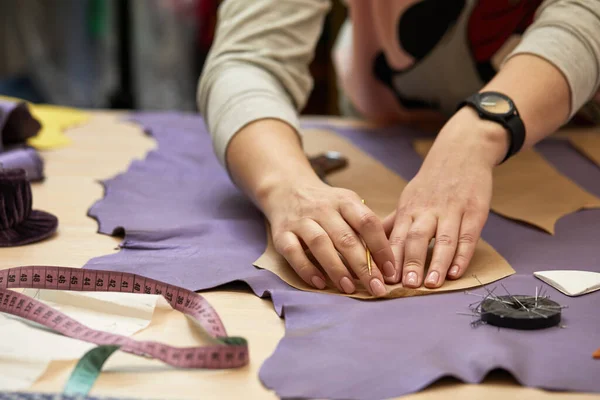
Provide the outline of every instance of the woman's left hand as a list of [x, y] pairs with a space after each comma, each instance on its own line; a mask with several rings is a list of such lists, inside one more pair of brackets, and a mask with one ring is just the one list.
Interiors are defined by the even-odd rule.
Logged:
[[[389, 238], [394, 255], [396, 274], [388, 283], [402, 282], [404, 286], [415, 288], [423, 285], [429, 288], [441, 287], [446, 278], [455, 279], [464, 274], [473, 255], [483, 227], [488, 217], [492, 192], [492, 170], [504, 157], [508, 144], [508, 135], [502, 126], [493, 122], [481, 120], [471, 109], [464, 108], [451, 119], [440, 132], [417, 174], [409, 183], [401, 194], [396, 211], [388, 216], [384, 222], [387, 232], [391, 231]], [[436, 238], [427, 277], [423, 277], [428, 248], [432, 238]]]

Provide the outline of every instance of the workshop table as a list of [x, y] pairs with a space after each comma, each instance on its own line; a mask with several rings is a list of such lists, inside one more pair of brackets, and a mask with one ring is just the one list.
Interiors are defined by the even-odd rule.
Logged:
[[[96, 221], [86, 215], [89, 207], [104, 195], [100, 181], [125, 171], [132, 159], [142, 159], [147, 152], [155, 147], [153, 139], [145, 134], [139, 126], [121, 120], [122, 114], [95, 112], [90, 122], [67, 132], [73, 142], [69, 147], [43, 152], [47, 178], [44, 182], [32, 185], [34, 208], [51, 212], [59, 218], [59, 229], [55, 236], [43, 242], [21, 247], [0, 249], [0, 269], [25, 265], [51, 265], [81, 267], [91, 258], [116, 252], [120, 239], [98, 234]], [[276, 314], [270, 301], [259, 298], [243, 287], [233, 286], [202, 293], [219, 313], [229, 333], [248, 339], [250, 348], [250, 364], [244, 368], [229, 370], [175, 370], [155, 360], [149, 360], [122, 353], [115, 354], [107, 363], [104, 371], [92, 389], [90, 395], [136, 398], [185, 399], [259, 399], [276, 398], [275, 394], [263, 386], [259, 380], [258, 373], [262, 364], [274, 351], [284, 332], [284, 321]], [[446, 379], [419, 393], [403, 397], [413, 400], [458, 398], [463, 399], [504, 399], [508, 398], [547, 399], [599, 399], [598, 395], [555, 393], [521, 387], [507, 374], [493, 373], [480, 385], [463, 384], [451, 379]], [[139, 339], [160, 341], [181, 346], [201, 345], [182, 313], [158, 305], [150, 325], [133, 336]], [[61, 392], [76, 361], [53, 361], [49, 368], [28, 390], [44, 392]], [[351, 124], [356, 122], [341, 120], [330, 120], [337, 125]], [[380, 379], [395, 379], [392, 375]]]

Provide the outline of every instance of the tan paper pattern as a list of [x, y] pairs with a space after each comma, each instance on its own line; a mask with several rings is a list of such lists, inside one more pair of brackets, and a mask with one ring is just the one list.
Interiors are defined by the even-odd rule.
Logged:
[[598, 166], [600, 166], [600, 129], [595, 131], [586, 131], [582, 133], [578, 132], [568, 135], [568, 139], [571, 144], [580, 152], [592, 161]]
[[[323, 130], [311, 130], [304, 133], [304, 146], [306, 153], [310, 156], [327, 151], [338, 151], [349, 159], [348, 167], [329, 176], [328, 181], [332, 186], [341, 187], [353, 190], [365, 199], [366, 203], [381, 219], [394, 210], [400, 195], [407, 182], [376, 160], [367, 155], [348, 141], [331, 132]], [[396, 298], [460, 290], [480, 286], [480, 283], [487, 284], [513, 274], [515, 272], [504, 258], [499, 254], [485, 241], [480, 240], [467, 273], [460, 279], [446, 281], [442, 287], [437, 289], [430, 289], [423, 287], [417, 289], [405, 288], [401, 284], [387, 285], [388, 293], [386, 298]], [[276, 274], [291, 286], [302, 290], [334, 294], [362, 299], [374, 299], [358, 280], [354, 279], [357, 290], [353, 295], [341, 294], [329, 280], [326, 290], [314, 289], [299, 278], [286, 260], [275, 251], [269, 230], [267, 231], [268, 241], [267, 249], [254, 264], [257, 267], [266, 269]]]
[[[583, 209], [596, 208], [600, 207], [600, 199], [582, 188], [562, 174], [551, 165], [534, 149], [525, 150], [494, 169], [493, 176], [493, 192], [491, 204], [491, 209], [498, 214], [511, 219], [527, 223], [543, 230], [551, 234], [555, 234], [555, 224], [561, 217]], [[424, 158], [433, 144], [433, 140], [415, 140], [414, 145], [415, 150]]]

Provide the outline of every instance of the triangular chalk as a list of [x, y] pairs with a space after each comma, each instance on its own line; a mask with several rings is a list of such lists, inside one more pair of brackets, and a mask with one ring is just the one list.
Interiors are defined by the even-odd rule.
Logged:
[[588, 271], [570, 270], [551, 270], [547, 271], [542, 271], [534, 272], [535, 277], [545, 282], [566, 295], [571, 296], [578, 296], [600, 290], [600, 273]]

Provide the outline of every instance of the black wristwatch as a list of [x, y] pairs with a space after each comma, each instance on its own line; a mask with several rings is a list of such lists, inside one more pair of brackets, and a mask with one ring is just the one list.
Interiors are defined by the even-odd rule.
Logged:
[[459, 104], [458, 110], [466, 105], [470, 106], [475, 109], [481, 118], [499, 123], [509, 132], [510, 138], [509, 149], [502, 163], [512, 156], [520, 151], [524, 143], [526, 132], [524, 124], [514, 103], [509, 97], [501, 93], [490, 91], [477, 93], [470, 96]]

